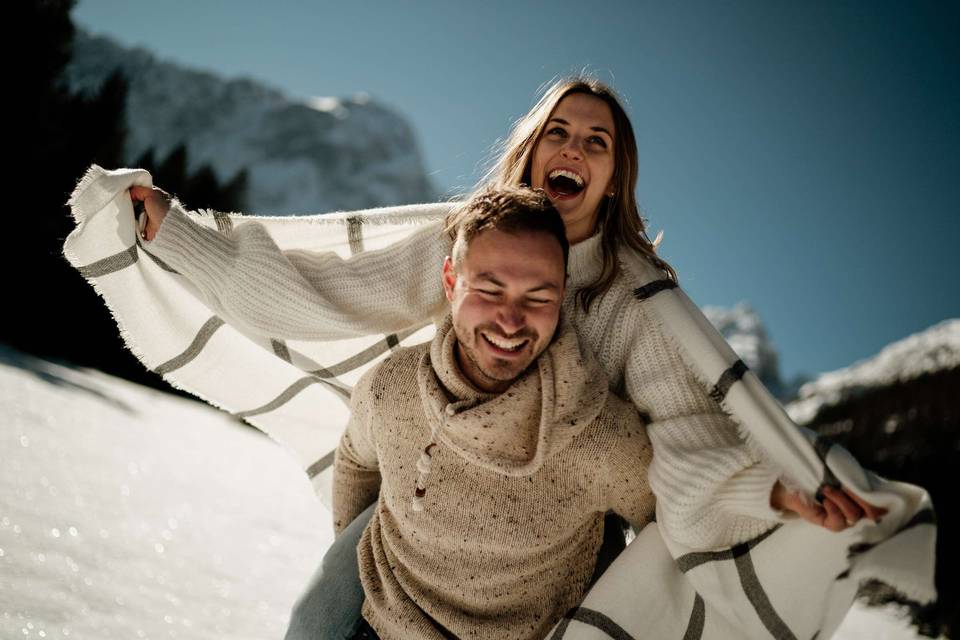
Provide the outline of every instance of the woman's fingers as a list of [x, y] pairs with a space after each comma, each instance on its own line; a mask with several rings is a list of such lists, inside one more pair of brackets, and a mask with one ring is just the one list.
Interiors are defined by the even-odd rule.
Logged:
[[867, 502], [855, 494], [845, 487], [844, 486], [843, 491], [846, 496], [857, 504], [862, 510], [865, 515], [875, 521], [879, 521], [879, 519], [889, 511], [885, 508], [876, 506]]
[[846, 519], [838, 506], [837, 506], [829, 495], [823, 502], [823, 506], [826, 512], [826, 516], [823, 521], [822, 526], [831, 531], [838, 532], [843, 530], [849, 526]]
[[852, 500], [846, 492], [828, 486], [824, 488], [824, 493], [829, 499], [840, 511], [845, 521], [848, 526], [853, 525], [863, 517], [864, 511], [856, 502]]
[[129, 188], [131, 200], [143, 202], [146, 218], [141, 235], [145, 239], [149, 241], [154, 238], [170, 206], [172, 196], [158, 187], [149, 187], [134, 185]]

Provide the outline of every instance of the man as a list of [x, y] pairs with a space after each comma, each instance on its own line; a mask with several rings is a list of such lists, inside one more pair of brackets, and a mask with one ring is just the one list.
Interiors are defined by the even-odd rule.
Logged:
[[337, 535], [379, 495], [377, 507], [358, 544], [364, 618], [383, 640], [418, 638], [540, 638], [583, 597], [595, 567], [605, 511], [612, 508], [639, 530], [652, 518], [655, 504], [645, 475], [653, 453], [640, 416], [632, 406], [609, 393], [605, 375], [589, 353], [581, 350], [575, 332], [561, 320], [568, 247], [562, 220], [544, 195], [520, 188], [485, 192], [468, 203], [457, 221], [455, 244], [440, 273], [451, 311], [430, 343], [397, 351], [361, 377], [352, 397], [352, 416], [335, 456], [333, 509]]

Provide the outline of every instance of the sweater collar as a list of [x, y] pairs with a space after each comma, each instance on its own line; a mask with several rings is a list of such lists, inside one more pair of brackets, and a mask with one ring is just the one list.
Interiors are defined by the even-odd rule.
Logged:
[[603, 263], [602, 230], [598, 229], [595, 234], [570, 247], [568, 259], [568, 269], [569, 279], [567, 283], [568, 291], [575, 291], [595, 281], [602, 271]]
[[[597, 417], [606, 403], [608, 385], [600, 365], [589, 351], [582, 351], [575, 331], [562, 317], [555, 338], [541, 356], [504, 392], [495, 394], [478, 391], [464, 377], [457, 364], [455, 353], [456, 337], [449, 312], [437, 330], [428, 355], [424, 356], [418, 368], [418, 381], [425, 411], [431, 425], [432, 441], [444, 444], [466, 460], [505, 475], [524, 476], [536, 472], [550, 455], [560, 450]], [[511, 446], [504, 446], [505, 438], [509, 440]]]

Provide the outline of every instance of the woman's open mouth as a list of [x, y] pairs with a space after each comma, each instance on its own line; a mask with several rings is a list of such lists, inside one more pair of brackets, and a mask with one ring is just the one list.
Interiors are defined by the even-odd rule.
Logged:
[[571, 169], [561, 168], [552, 170], [548, 175], [545, 186], [549, 196], [552, 200], [557, 199], [566, 199], [573, 198], [580, 194], [586, 187], [586, 181], [577, 173]]

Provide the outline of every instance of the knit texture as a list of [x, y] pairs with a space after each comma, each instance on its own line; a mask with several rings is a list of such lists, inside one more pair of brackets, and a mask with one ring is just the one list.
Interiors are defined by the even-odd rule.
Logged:
[[[383, 639], [444, 638], [437, 625], [460, 638], [541, 639], [563, 614], [582, 599], [593, 572], [603, 533], [603, 514], [609, 509], [621, 514], [637, 529], [642, 529], [653, 515], [655, 502], [645, 475], [653, 452], [636, 408], [609, 393], [601, 369], [589, 353], [582, 353], [575, 332], [562, 323], [557, 337], [536, 362], [501, 395], [478, 392], [461, 374], [453, 351], [457, 340], [448, 315], [430, 344], [400, 350], [364, 374], [352, 395], [353, 414], [336, 454], [334, 476], [334, 521], [338, 533], [379, 496], [377, 507], [358, 545], [358, 556], [365, 595], [363, 614]], [[415, 493], [423, 493], [423, 510], [413, 508]]]
[[[564, 313], [576, 330], [580, 340], [596, 354], [611, 388], [649, 417], [648, 433], [656, 452], [649, 478], [655, 493], [671, 498], [662, 502], [659, 524], [680, 542], [691, 547], [714, 548], [750, 539], [786, 517], [769, 506], [769, 497], [779, 473], [771, 466], [758, 464], [762, 457], [739, 438], [736, 426], [707, 394], [649, 310], [633, 296], [632, 287], [650, 277], [641, 270], [652, 269], [625, 250], [621, 261], [624, 268], [609, 291], [585, 313], [575, 300], [575, 292], [595, 279], [602, 265], [599, 233], [571, 247]], [[315, 339], [394, 331], [432, 318], [438, 322], [447, 307], [440, 279], [440, 266], [452, 247], [439, 222], [427, 224], [393, 246], [344, 259], [332, 253], [279, 250], [268, 232], [258, 222], [244, 222], [227, 234], [199, 225], [187, 216], [176, 198], [153, 240], [143, 245], [198, 286], [219, 315], [258, 334], [290, 339]]]
[[[627, 341], [624, 371], [612, 384], [643, 411], [658, 415], [649, 432], [655, 451], [649, 478], [657, 496], [658, 522], [647, 524], [590, 589], [584, 600], [558, 623], [552, 637], [577, 640], [616, 636], [714, 639], [830, 637], [847, 612], [863, 580], [877, 579], [923, 604], [935, 598], [933, 575], [937, 527], [929, 496], [921, 487], [882, 478], [863, 468], [845, 449], [794, 422], [682, 289], [632, 251], [621, 251], [625, 283], [617, 305], [640, 305], [647, 324], [590, 329], [603, 352], [603, 335]], [[445, 307], [438, 281], [428, 276], [444, 246], [437, 223], [451, 208], [447, 202], [305, 216], [273, 217], [211, 211], [184, 211], [182, 228], [214, 243], [226, 238], [220, 251], [207, 251], [207, 242], [195, 242], [195, 254], [172, 250], [169, 263], [140, 241], [128, 187], [152, 185], [152, 175], [136, 167], [107, 170], [91, 164], [67, 202], [77, 226], [64, 241], [64, 255], [104, 300], [126, 345], [142, 364], [172, 384], [265, 431], [296, 456], [323, 503], [330, 506], [334, 455], [348, 420], [347, 401], [363, 373], [393, 349], [429, 341], [436, 329], [426, 319]], [[719, 500], [710, 504], [727, 534], [743, 529], [721, 511], [753, 511], [749, 488], [768, 484], [755, 464], [728, 476], [729, 452], [744, 447], [750, 460], [761, 456], [808, 496], [841, 484], [871, 503], [890, 510], [878, 524], [864, 521], [837, 534], [794, 518], [734, 546], [709, 551], [680, 542], [698, 534], [668, 523], [696, 517], [681, 486], [671, 492], [670, 466], [659, 462], [672, 454], [663, 444], [706, 461], [690, 470]], [[673, 398], [662, 405], [642, 401], [659, 383], [643, 362], [632, 364], [634, 345], [658, 331], [663, 348], [682, 362], [679, 379], [695, 380], [727, 418], [705, 418], [686, 398], [687, 412], [677, 413]], [[288, 330], [332, 337], [299, 340], [254, 327], [275, 325], [282, 317]], [[424, 464], [411, 491], [425, 490], [420, 506], [425, 514], [432, 468]], [[332, 281], [308, 266], [320, 261], [347, 280]], [[381, 263], [375, 280], [351, 279], [353, 272], [370, 271], [371, 261]], [[692, 429], [658, 429], [694, 417]], [[729, 438], [718, 438], [707, 423], [722, 423]], [[161, 234], [177, 226], [176, 212], [165, 221]], [[735, 428], [742, 445], [727, 448]], [[600, 359], [605, 369], [617, 371], [617, 362]], [[622, 312], [615, 308], [605, 321], [615, 323]], [[309, 306], [291, 314], [282, 304]], [[308, 295], [305, 300], [289, 296], [290, 288]], [[329, 291], [349, 291], [337, 302]], [[501, 460], [503, 468], [526, 464]]]

